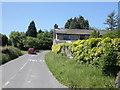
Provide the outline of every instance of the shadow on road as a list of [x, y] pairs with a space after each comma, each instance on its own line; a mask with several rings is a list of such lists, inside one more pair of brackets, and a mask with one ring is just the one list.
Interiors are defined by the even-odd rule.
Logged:
[[37, 53], [29, 53], [29, 55], [37, 55]]

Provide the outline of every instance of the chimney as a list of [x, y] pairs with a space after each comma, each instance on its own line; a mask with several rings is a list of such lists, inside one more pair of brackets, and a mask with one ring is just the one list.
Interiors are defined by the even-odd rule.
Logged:
[[54, 29], [58, 29], [58, 25], [56, 23], [54, 26]]

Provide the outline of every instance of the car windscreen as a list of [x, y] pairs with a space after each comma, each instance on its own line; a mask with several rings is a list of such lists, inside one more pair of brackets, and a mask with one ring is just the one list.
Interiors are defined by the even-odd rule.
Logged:
[[30, 51], [34, 51], [34, 49], [29, 49]]

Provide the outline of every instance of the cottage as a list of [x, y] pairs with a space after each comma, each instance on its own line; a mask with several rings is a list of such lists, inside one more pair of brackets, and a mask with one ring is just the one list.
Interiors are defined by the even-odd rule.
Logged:
[[[90, 35], [93, 31], [93, 30], [79, 29], [65, 29], [55, 28], [53, 34], [53, 44], [64, 43], [68, 43], [75, 42], [77, 40], [84, 40], [88, 39]], [[109, 31], [98, 30], [96, 30], [100, 32], [100, 35], [102, 35], [108, 32]]]

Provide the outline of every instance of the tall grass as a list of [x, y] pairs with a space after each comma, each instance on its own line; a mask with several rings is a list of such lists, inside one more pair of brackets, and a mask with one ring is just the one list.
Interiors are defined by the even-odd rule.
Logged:
[[6, 47], [2, 47], [0, 50], [1, 54], [0, 52], [0, 58], [1, 56], [0, 60], [0, 64], [3, 64], [11, 60], [16, 58], [21, 55], [22, 55], [21, 51], [18, 49], [14, 47], [10, 46], [4, 46]]
[[21, 51], [23, 55], [28, 53], [28, 51]]
[[57, 79], [63, 84], [71, 88], [113, 88], [115, 87], [114, 80], [116, 80], [112, 77], [104, 76], [102, 73], [101, 69], [97, 68], [91, 66], [86, 64], [82, 64], [76, 63], [76, 61], [72, 59], [67, 58], [67, 57], [55, 54], [51, 52], [49, 53], [47, 53], [45, 57], [46, 62], [50, 70], [56, 78]]

